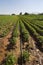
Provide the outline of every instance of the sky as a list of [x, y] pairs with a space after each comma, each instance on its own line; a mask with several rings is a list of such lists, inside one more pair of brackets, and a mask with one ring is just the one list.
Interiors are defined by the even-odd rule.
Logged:
[[43, 0], [0, 0], [0, 14], [13, 14], [11, 13], [19, 14], [20, 12], [25, 13], [25, 12], [32, 13], [42, 13], [43, 11]]

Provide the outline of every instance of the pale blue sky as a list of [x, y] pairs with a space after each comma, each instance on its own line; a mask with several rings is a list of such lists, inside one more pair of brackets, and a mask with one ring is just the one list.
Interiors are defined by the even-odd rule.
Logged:
[[22, 12], [25, 13], [23, 12], [33, 13], [37, 13], [41, 12], [39, 13], [43, 12], [43, 0], [0, 0], [0, 14], [10, 14], [14, 13], [18, 14], [18, 13]]

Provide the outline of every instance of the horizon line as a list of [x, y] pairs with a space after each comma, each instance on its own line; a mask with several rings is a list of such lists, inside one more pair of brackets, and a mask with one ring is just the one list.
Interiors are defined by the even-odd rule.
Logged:
[[0, 13], [0, 15], [13, 15], [11, 14], [19, 15], [20, 13], [25, 14], [25, 13], [32, 14], [42, 14], [43, 12], [36, 12], [38, 13], [34, 12], [31, 13], [27, 12], [24, 13], [22, 12], [18, 13]]

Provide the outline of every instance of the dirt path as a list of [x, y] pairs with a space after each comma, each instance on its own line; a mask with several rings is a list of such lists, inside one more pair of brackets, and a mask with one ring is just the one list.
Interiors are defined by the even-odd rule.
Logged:
[[9, 33], [9, 34], [1, 39], [0, 51], [0, 63], [5, 57], [6, 52], [7, 53], [6, 49], [8, 44], [10, 43], [8, 39], [12, 37], [11, 36], [12, 32]]
[[34, 40], [30, 35], [29, 42], [31, 48], [30, 52], [31, 50], [32, 55], [36, 57], [37, 61], [39, 64], [39, 65], [43, 65], [42, 60], [43, 62], [43, 53], [38, 49], [37, 48], [35, 43], [37, 42], [35, 41]]

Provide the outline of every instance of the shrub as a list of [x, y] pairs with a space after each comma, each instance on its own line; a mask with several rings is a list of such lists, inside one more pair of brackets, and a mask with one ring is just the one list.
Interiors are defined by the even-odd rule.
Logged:
[[16, 45], [16, 37], [12, 37], [11, 42], [13, 45]]
[[24, 60], [25, 61], [29, 61], [29, 57], [30, 55], [28, 51], [24, 51], [22, 56]]
[[5, 65], [14, 65], [16, 63], [16, 59], [14, 55], [10, 54], [12, 55], [8, 55], [6, 59]]

